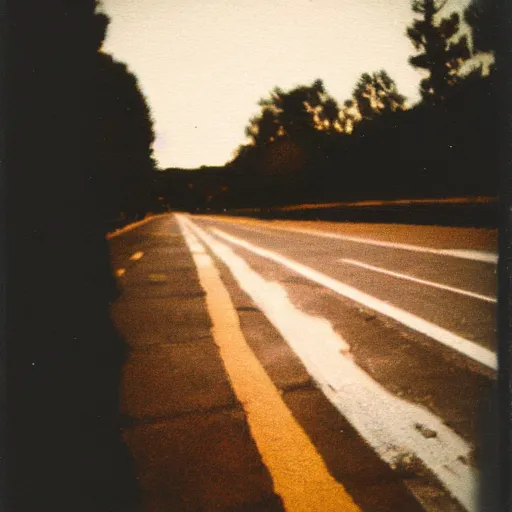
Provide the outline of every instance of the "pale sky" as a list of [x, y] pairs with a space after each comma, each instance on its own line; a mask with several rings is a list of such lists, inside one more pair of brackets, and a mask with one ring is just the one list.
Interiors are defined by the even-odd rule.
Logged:
[[[137, 78], [151, 108], [156, 136], [154, 154], [160, 168], [173, 167], [195, 168], [204, 165], [222, 165], [231, 159], [236, 148], [246, 141], [244, 131], [250, 118], [261, 110], [256, 103], [276, 86], [286, 90], [298, 85], [309, 84], [317, 78], [322, 79], [327, 90], [341, 105], [348, 98], [361, 73], [385, 69], [396, 82], [399, 90], [412, 104], [418, 100], [418, 85], [421, 75], [408, 64], [407, 59], [415, 51], [404, 33], [413, 18], [409, 0], [103, 0], [103, 9], [111, 18], [104, 50], [126, 63]], [[449, 0], [450, 9], [461, 9], [469, 0]]]

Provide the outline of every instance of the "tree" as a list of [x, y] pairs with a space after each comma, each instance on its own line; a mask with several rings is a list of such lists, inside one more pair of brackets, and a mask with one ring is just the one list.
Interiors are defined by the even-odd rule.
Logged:
[[471, 27], [473, 48], [476, 53], [493, 53], [497, 48], [499, 41], [499, 31], [497, 30], [498, 22], [498, 6], [493, 0], [473, 0], [464, 11], [464, 21]]
[[459, 79], [459, 70], [464, 61], [470, 57], [469, 47], [466, 35], [457, 37], [460, 26], [460, 17], [458, 13], [453, 13], [447, 18], [441, 18], [438, 22], [439, 14], [446, 4], [447, 0], [414, 0], [412, 4], [413, 12], [418, 16], [407, 30], [407, 34], [416, 49], [419, 53], [409, 59], [410, 65], [428, 72], [428, 76], [420, 82], [420, 91], [425, 102], [432, 104], [436, 104], [442, 101], [449, 94], [450, 88], [456, 84]]
[[285, 92], [277, 86], [267, 97], [260, 100], [259, 105], [262, 109], [259, 115], [253, 117], [244, 131], [250, 140], [250, 145], [241, 148], [232, 163], [234, 168], [246, 170], [246, 182], [240, 187], [247, 190], [251, 187], [254, 195], [259, 196], [262, 203], [272, 204], [286, 196], [288, 200], [292, 200], [292, 196], [298, 196], [299, 190], [308, 188], [310, 166], [326, 148], [325, 140], [328, 135], [340, 131], [339, 109], [335, 100], [328, 95], [321, 80], [316, 80], [310, 85], [302, 85]]
[[322, 101], [321, 110], [318, 115], [319, 120], [321, 129], [330, 133], [335, 132], [341, 131], [340, 118], [340, 110], [336, 101], [332, 97], [327, 97]]
[[373, 74], [363, 73], [356, 85], [353, 94], [355, 103], [362, 119], [367, 120], [371, 120], [380, 115], [405, 109], [405, 97], [399, 93], [396, 84], [387, 73], [386, 71], [382, 70]]
[[96, 16], [95, 36], [98, 51], [96, 57], [96, 72], [94, 85], [96, 91], [93, 109], [94, 129], [96, 140], [97, 178], [99, 185], [99, 205], [104, 217], [108, 219], [117, 218], [122, 211], [129, 218], [140, 216], [149, 208], [151, 189], [151, 176], [155, 166], [152, 156], [152, 144], [154, 140], [153, 124], [147, 102], [138, 85], [136, 77], [130, 72], [125, 64], [118, 62], [111, 56], [101, 50], [110, 19], [99, 11]]
[[314, 114], [314, 109], [318, 106], [320, 90], [316, 83], [311, 87], [305, 86], [301, 86], [293, 89], [286, 93], [279, 91], [274, 95], [273, 100], [279, 112], [279, 120], [285, 134], [293, 140], [302, 142], [316, 130], [316, 124]]
[[322, 81], [318, 79], [308, 86], [299, 86], [286, 92], [277, 87], [270, 93], [269, 97], [260, 100], [259, 104], [262, 108], [261, 114], [251, 119], [249, 125], [246, 129], [246, 134], [254, 144], [265, 144], [275, 142], [281, 137], [287, 137], [300, 144], [305, 142], [318, 131], [339, 131], [339, 109], [335, 100], [329, 96], [325, 89]]
[[8, 265], [9, 313], [2, 341], [2, 388], [9, 390], [8, 401], [3, 393], [0, 406], [3, 422], [1, 435], [9, 443], [2, 443], [1, 470], [7, 479], [2, 494], [0, 509], [90, 512], [131, 511], [137, 507], [136, 477], [130, 474], [130, 456], [122, 447], [120, 432], [119, 376], [126, 357], [126, 346], [112, 325], [109, 305], [118, 295], [108, 256], [108, 246], [95, 198], [97, 147], [94, 139], [93, 106], [96, 101], [95, 83], [98, 29], [94, 0], [78, 0], [73, 2], [20, 0], [9, 4], [9, 43], [4, 61], [17, 63], [11, 69], [9, 95], [9, 163], [7, 176], [8, 212], [4, 240], [17, 265]]
[[343, 133], [350, 134], [353, 130], [355, 124], [359, 118], [359, 116], [355, 102], [353, 99], [349, 99], [344, 102], [344, 106], [340, 112], [340, 122], [339, 120], [341, 130]]
[[245, 130], [246, 136], [251, 139], [252, 144], [259, 146], [266, 145], [275, 141], [279, 135], [280, 129], [280, 123], [275, 111], [270, 105], [264, 107], [260, 115], [252, 118]]

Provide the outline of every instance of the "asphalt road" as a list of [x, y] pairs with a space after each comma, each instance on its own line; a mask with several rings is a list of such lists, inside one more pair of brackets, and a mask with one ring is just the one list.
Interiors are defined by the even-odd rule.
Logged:
[[[182, 237], [191, 256], [206, 300], [214, 338], [233, 391], [243, 408], [253, 438], [285, 510], [299, 510], [302, 497], [289, 490], [297, 487], [289, 468], [315, 467], [313, 480], [326, 492], [319, 510], [352, 510], [351, 500], [364, 510], [478, 510], [477, 492], [483, 453], [479, 413], [495, 378], [496, 232], [487, 229], [288, 221], [268, 221], [226, 217], [178, 215], [174, 218], [163, 216], [136, 229], [138, 239], [126, 249], [121, 233], [114, 245], [114, 265], [120, 279], [126, 272], [122, 262], [129, 257], [131, 265], [148, 258], [156, 221], [163, 236], [177, 222], [173, 237]], [[160, 253], [159, 272], [173, 273], [172, 260], [164, 264]], [[343, 508], [325, 505], [331, 500], [346, 500]], [[294, 451], [307, 458], [305, 463], [293, 458]], [[279, 442], [275, 440], [284, 432], [289, 433]]]

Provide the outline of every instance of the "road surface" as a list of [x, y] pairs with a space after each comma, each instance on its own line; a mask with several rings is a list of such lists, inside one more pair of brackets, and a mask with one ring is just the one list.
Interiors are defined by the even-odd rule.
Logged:
[[[247, 218], [177, 215], [159, 217], [115, 238], [114, 263], [118, 277], [125, 279], [135, 266], [150, 260], [156, 225], [161, 244], [167, 233], [181, 239], [192, 260], [202, 290], [213, 337], [232, 390], [241, 405], [254, 443], [280, 503], [275, 510], [478, 510], [479, 408], [487, 398], [495, 376], [496, 234], [493, 230], [442, 227], [255, 220]], [[167, 262], [159, 245], [158, 273], [153, 263], [153, 279], [173, 272], [171, 252]], [[124, 238], [132, 236], [129, 248], [122, 252]], [[269, 504], [253, 510], [274, 510]]]

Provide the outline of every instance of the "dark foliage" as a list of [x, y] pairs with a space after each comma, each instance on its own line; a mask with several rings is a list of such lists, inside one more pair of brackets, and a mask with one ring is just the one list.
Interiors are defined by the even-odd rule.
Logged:
[[421, 82], [420, 90], [424, 101], [433, 104], [438, 104], [444, 100], [449, 93], [450, 88], [454, 86], [459, 80], [459, 70], [463, 61], [469, 58], [470, 54], [467, 37], [460, 35], [460, 15], [455, 12], [446, 17], [440, 15], [448, 0], [414, 0], [412, 4], [413, 12], [418, 16], [407, 30], [407, 34], [418, 53], [409, 59], [411, 65], [427, 72], [428, 76]]
[[119, 378], [125, 350], [110, 321], [109, 305], [117, 296], [116, 285], [111, 273], [104, 221], [97, 208], [97, 199], [101, 194], [97, 172], [99, 156], [95, 138], [95, 118], [98, 35], [106, 21], [95, 15], [94, 0], [77, 0], [73, 2], [18, 0], [9, 4], [8, 28], [9, 100], [6, 125], [8, 129], [7, 230], [8, 259], [6, 344], [1, 363], [6, 374], [7, 399], [2, 402], [2, 424], [6, 425], [2, 441], [2, 487], [0, 509], [11, 512], [39, 511], [134, 511], [137, 501], [130, 460], [122, 442], [119, 429]]
[[400, 110], [404, 110], [406, 98], [398, 92], [396, 84], [387, 73], [386, 71], [382, 70], [376, 73], [364, 73], [357, 83], [353, 93], [354, 103], [358, 110], [362, 120], [370, 121], [381, 115], [385, 115]]
[[499, 150], [500, 139], [496, 122], [495, 84], [494, 75], [484, 78], [477, 71], [459, 83], [441, 109], [426, 103], [407, 110], [398, 109], [353, 122], [353, 130], [349, 133], [316, 129], [308, 138], [306, 143], [296, 142], [287, 135], [273, 136], [263, 144], [258, 136], [265, 131], [255, 131], [254, 143], [239, 147], [237, 156], [224, 169], [204, 171], [162, 172], [161, 181], [175, 184], [159, 190], [167, 197], [171, 197], [170, 204], [192, 210], [196, 208], [264, 207], [305, 202], [345, 201], [379, 199], [461, 196], [495, 196], [497, 192], [496, 156]]
[[464, 19], [471, 28], [472, 34], [473, 47], [476, 52], [488, 53], [497, 51], [500, 44], [500, 22], [499, 24], [500, 3], [492, 0], [473, 0], [464, 11]]
[[[456, 13], [444, 15], [445, 2], [438, 0], [415, 0], [412, 5], [416, 18], [408, 33], [418, 52], [411, 62], [427, 72], [428, 77], [420, 84], [423, 102], [411, 108], [406, 109], [405, 98], [385, 70], [362, 74], [355, 86], [352, 97], [340, 107], [327, 93], [321, 80], [286, 91], [277, 87], [260, 102], [261, 113], [250, 120], [246, 132], [249, 142], [239, 147], [235, 157], [220, 171], [185, 173], [168, 172], [161, 175], [160, 182], [175, 183], [175, 190], [183, 190], [182, 198], [186, 197], [187, 209], [203, 208], [258, 207], [264, 208], [291, 203], [458, 196], [495, 196], [498, 192], [497, 156], [503, 142], [500, 138], [499, 105], [503, 89], [495, 70], [484, 76], [482, 65], [474, 64], [470, 74], [462, 75], [463, 63], [472, 64], [467, 38], [459, 34], [460, 16]], [[477, 1], [465, 13], [481, 51], [492, 49], [489, 26], [479, 26], [490, 22], [495, 11]], [[174, 193], [170, 204], [185, 205]], [[170, 196], [167, 186], [163, 195]]]
[[[96, 139], [97, 176], [100, 192], [99, 205], [104, 218], [109, 220], [116, 219], [122, 214], [131, 219], [140, 217], [152, 208], [151, 182], [155, 165], [152, 156], [151, 146], [154, 140], [153, 124], [146, 101], [138, 85], [136, 77], [128, 70], [126, 65], [115, 60], [110, 55], [99, 51], [97, 57], [94, 91], [94, 124], [93, 129]], [[97, 13], [97, 21], [98, 49], [100, 50], [109, 22], [108, 17], [102, 13]]]

